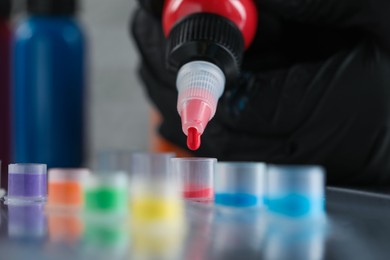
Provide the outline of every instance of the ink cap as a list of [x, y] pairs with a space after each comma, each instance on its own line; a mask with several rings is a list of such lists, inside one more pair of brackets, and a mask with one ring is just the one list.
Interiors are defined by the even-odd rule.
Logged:
[[47, 168], [46, 164], [26, 164], [9, 164], [8, 169], [8, 192], [6, 198], [7, 203], [16, 202], [24, 202], [29, 201], [33, 202], [46, 201], [47, 197]]

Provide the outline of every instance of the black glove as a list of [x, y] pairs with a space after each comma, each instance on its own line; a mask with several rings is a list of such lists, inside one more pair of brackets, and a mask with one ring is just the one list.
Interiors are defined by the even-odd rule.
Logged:
[[[202, 137], [202, 145], [195, 155], [216, 157], [220, 160], [251, 161], [263, 161], [269, 163], [298, 164], [320, 164], [327, 168], [329, 184], [390, 184], [390, 131], [388, 126], [390, 117], [390, 0], [314, 0], [310, 1], [258, 0], [259, 24], [256, 39], [245, 55], [240, 79], [233, 88], [225, 92], [220, 100], [215, 117], [211, 120]], [[185, 149], [186, 140], [181, 128], [181, 122], [176, 109], [177, 93], [175, 85], [176, 75], [166, 69], [165, 52], [165, 41], [159, 16], [145, 9], [139, 9], [135, 15], [132, 28], [142, 59], [140, 73], [150, 97], [165, 119], [159, 130], [165, 138]]]

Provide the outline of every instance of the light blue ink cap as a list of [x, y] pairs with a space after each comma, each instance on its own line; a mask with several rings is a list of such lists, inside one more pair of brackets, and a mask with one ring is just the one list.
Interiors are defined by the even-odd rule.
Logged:
[[264, 189], [266, 173], [266, 166], [264, 163], [254, 162], [219, 162], [217, 165], [217, 171], [215, 177], [215, 203], [219, 205], [234, 207], [262, 207], [264, 204]]
[[323, 217], [325, 210], [325, 171], [321, 166], [304, 165], [269, 165], [267, 172], [267, 186], [266, 202], [269, 212], [279, 214], [284, 216], [296, 218], [303, 217]]

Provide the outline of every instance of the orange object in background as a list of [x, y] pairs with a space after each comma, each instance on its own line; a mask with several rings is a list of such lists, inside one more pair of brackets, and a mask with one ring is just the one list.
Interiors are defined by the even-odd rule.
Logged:
[[49, 237], [52, 242], [63, 242], [71, 244], [77, 243], [80, 239], [84, 231], [84, 225], [78, 210], [82, 208], [84, 201], [84, 183], [86, 178], [90, 173], [88, 169], [50, 169], [48, 173], [48, 191], [47, 212], [49, 233]]
[[49, 183], [48, 188], [48, 205], [54, 205], [81, 206], [83, 203], [83, 193], [81, 184], [77, 182], [73, 181], [66, 181], [62, 182], [53, 182]]
[[193, 155], [189, 152], [173, 144], [162, 137], [161, 137], [157, 131], [157, 129], [161, 122], [161, 116], [156, 109], [152, 108], [151, 107], [150, 118], [150, 134], [149, 132], [150, 139], [149, 137], [150, 143], [150, 151], [155, 152], [173, 152], [175, 153], [177, 157], [193, 157]]
[[89, 170], [85, 169], [49, 169], [48, 186], [48, 200], [47, 207], [64, 207], [81, 208], [83, 205], [83, 199], [84, 195], [83, 186], [85, 179], [89, 174]]

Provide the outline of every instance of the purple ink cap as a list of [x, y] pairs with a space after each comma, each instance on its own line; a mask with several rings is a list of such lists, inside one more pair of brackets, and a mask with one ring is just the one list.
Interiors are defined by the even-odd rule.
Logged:
[[47, 194], [47, 168], [45, 164], [10, 164], [8, 168], [8, 193], [7, 198], [8, 202], [13, 201], [42, 201], [46, 200]]

